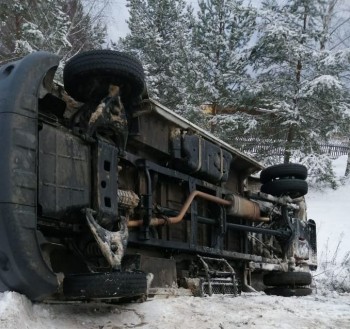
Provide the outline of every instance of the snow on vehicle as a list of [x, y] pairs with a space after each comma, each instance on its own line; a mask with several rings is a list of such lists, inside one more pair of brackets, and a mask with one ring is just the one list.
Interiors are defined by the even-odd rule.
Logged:
[[[199, 295], [218, 293], [238, 294], [242, 290], [265, 289], [268, 294], [305, 295], [310, 293], [311, 270], [316, 268], [316, 233], [314, 220], [307, 220], [303, 195], [307, 194], [306, 167], [290, 164], [264, 168], [257, 162], [146, 96], [142, 65], [128, 54], [107, 50], [99, 50], [78, 54], [67, 63], [64, 70], [64, 88], [52, 80], [60, 59], [55, 55], [44, 52], [34, 53], [0, 68], [0, 134], [1, 138], [0, 183], [0, 291], [13, 290], [24, 294], [33, 300], [76, 300], [136, 298], [166, 287], [184, 287]], [[262, 170], [262, 184], [251, 175]]]

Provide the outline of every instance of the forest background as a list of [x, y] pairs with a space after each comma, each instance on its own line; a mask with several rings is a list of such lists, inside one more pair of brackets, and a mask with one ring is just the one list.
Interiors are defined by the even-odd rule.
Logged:
[[[110, 12], [119, 4], [111, 0], [22, 0], [18, 1], [2, 0], [0, 4], [0, 65], [19, 58], [33, 51], [46, 50], [62, 56], [61, 68], [69, 58], [82, 51], [107, 48], [131, 53], [141, 60], [146, 71], [148, 95], [239, 149], [243, 150], [267, 165], [283, 162], [295, 162], [305, 164], [310, 172], [309, 182], [321, 182], [336, 188], [339, 183], [335, 178], [331, 163], [331, 156], [322, 145], [336, 141], [349, 144], [350, 106], [350, 4], [343, 0], [269, 0], [251, 3], [243, 0], [199, 0], [196, 4], [183, 0], [127, 0], [129, 32], [125, 36], [111, 41], [113, 22], [124, 18], [115, 17], [111, 21]], [[251, 145], [264, 145], [253, 152]], [[344, 177], [349, 176], [350, 166], [349, 162]]]

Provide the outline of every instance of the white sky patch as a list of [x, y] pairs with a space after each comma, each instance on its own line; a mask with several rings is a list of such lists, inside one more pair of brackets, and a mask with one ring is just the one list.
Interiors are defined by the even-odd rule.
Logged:
[[[114, 0], [111, 5], [111, 9], [109, 17], [109, 21], [107, 25], [108, 34], [110, 41], [117, 42], [120, 37], [125, 37], [129, 31], [128, 24], [127, 26], [127, 21], [129, 17], [129, 12], [126, 6], [126, 0], [117, 0], [119, 1]], [[195, 11], [195, 13], [198, 9], [198, 0], [187, 0], [187, 4], [191, 4]], [[260, 6], [261, 2], [260, 0], [247, 1], [248, 0], [245, 2], [250, 3], [254, 6]]]
[[111, 41], [117, 42], [120, 37], [124, 37], [129, 31], [127, 23], [129, 16], [128, 8], [126, 6], [126, 0], [119, 0], [121, 1], [116, 1], [111, 4], [111, 9], [109, 18], [109, 22], [107, 26], [108, 35]]

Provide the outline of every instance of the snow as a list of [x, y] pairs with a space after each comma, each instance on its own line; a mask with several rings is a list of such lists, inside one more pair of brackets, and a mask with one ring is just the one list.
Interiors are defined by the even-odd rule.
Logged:
[[300, 94], [304, 97], [308, 97], [312, 96], [315, 92], [316, 91], [321, 91], [326, 92], [329, 90], [342, 90], [343, 86], [341, 82], [336, 77], [328, 75], [323, 75], [318, 77], [317, 77], [313, 80], [308, 82], [301, 91]]
[[[0, 328], [15, 329], [19, 328], [46, 329], [77, 328], [104, 329], [140, 328], [148, 329], [209, 328], [267, 328], [291, 329], [298, 328], [350, 328], [350, 294], [325, 291], [321, 281], [317, 279], [315, 291], [311, 296], [303, 297], [284, 297], [268, 296], [263, 293], [244, 293], [238, 297], [222, 296], [218, 295], [205, 298], [180, 296], [160, 296], [149, 298], [145, 303], [119, 304], [112, 305], [93, 303], [73, 303], [59, 304], [33, 303], [24, 296], [14, 292], [0, 293]], [[331, 259], [336, 251], [338, 243], [341, 239], [341, 244], [337, 255], [340, 260], [350, 249], [350, 239], [345, 238], [350, 235], [348, 214], [350, 213], [350, 182], [346, 182], [336, 190], [329, 189], [323, 190], [311, 189], [307, 197], [308, 207], [308, 217], [316, 220], [318, 232], [319, 261], [324, 262], [323, 255], [328, 254]], [[346, 156], [342, 156], [334, 162], [334, 169], [338, 177], [342, 177], [345, 170]], [[315, 278], [321, 277], [326, 274], [321, 272], [316, 274]], [[338, 275], [336, 270], [331, 273]], [[337, 266], [333, 261], [332, 266]]]
[[[308, 217], [315, 220], [317, 225], [318, 247], [318, 255], [320, 260], [328, 254], [328, 258], [333, 256], [339, 242], [340, 244], [337, 257], [339, 261], [344, 257], [346, 252], [350, 250], [350, 236], [349, 216], [350, 212], [350, 182], [348, 181], [335, 190], [330, 189], [318, 190], [313, 189], [307, 194]], [[339, 179], [344, 175], [345, 171], [347, 156], [342, 156], [333, 162], [333, 167], [336, 175]]]

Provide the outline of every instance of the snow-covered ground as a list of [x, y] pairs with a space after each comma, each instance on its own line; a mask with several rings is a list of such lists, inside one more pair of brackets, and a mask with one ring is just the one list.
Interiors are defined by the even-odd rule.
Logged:
[[[335, 190], [330, 189], [318, 190], [311, 189], [307, 196], [308, 218], [311, 218], [315, 220], [317, 225], [318, 247], [318, 254], [321, 260], [325, 261], [327, 259], [332, 258], [339, 243], [339, 249], [337, 253], [338, 259], [344, 258], [346, 252], [350, 250], [350, 180], [349, 180]], [[345, 171], [347, 156], [342, 156], [333, 162], [333, 168], [338, 178], [343, 176]]]
[[57, 329], [69, 328], [86, 329], [118, 329], [127, 328], [164, 329], [201, 328], [206, 329], [243, 328], [278, 328], [282, 329], [309, 328], [350, 328], [350, 295], [319, 296], [315, 295], [296, 298], [287, 298], [268, 296], [261, 293], [243, 295], [235, 298], [218, 296], [208, 298], [188, 297], [174, 297], [166, 299], [157, 298], [140, 304], [108, 305], [103, 306], [91, 304], [65, 305], [32, 304], [24, 296], [10, 292], [2, 295], [0, 302], [0, 328]]
[[[245, 294], [235, 298], [227, 296], [218, 296], [207, 298], [184, 297], [154, 298], [140, 304], [106, 305], [86, 303], [80, 304], [56, 304], [32, 303], [25, 296], [12, 292], [0, 293], [0, 328], [15, 329], [23, 328], [40, 329], [86, 328], [93, 329], [110, 329], [133, 328], [158, 329], [185, 328], [236, 328], [240, 327], [251, 328], [350, 328], [350, 294], [341, 294], [334, 292], [326, 292], [319, 280], [316, 284], [316, 291], [313, 295], [306, 297], [294, 297], [290, 298], [267, 296], [263, 293]], [[308, 208], [308, 217], [316, 220], [318, 228], [318, 241], [320, 261], [330, 261], [336, 252], [340, 262], [350, 248], [350, 227], [348, 223], [350, 215], [350, 181], [334, 191], [330, 189], [321, 191], [311, 190], [307, 196]], [[346, 158], [342, 157], [335, 161], [335, 169], [340, 177], [344, 172]], [[319, 272], [320, 277], [326, 278], [332, 274], [338, 277], [339, 270], [330, 274]], [[335, 252], [340, 241], [339, 251]], [[334, 261], [330, 266], [337, 266]]]

